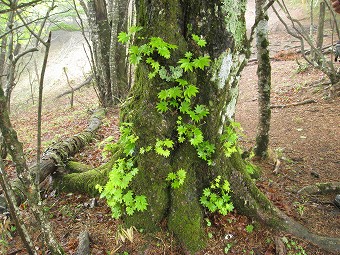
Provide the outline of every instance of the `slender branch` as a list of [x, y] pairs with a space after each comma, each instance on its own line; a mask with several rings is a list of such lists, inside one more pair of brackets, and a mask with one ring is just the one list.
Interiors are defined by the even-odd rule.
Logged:
[[93, 78], [93, 75], [90, 75], [87, 79], [78, 86], [74, 88], [73, 88], [70, 86], [72, 89], [70, 90], [68, 90], [57, 96], [56, 98], [60, 98], [68, 94], [72, 93], [77, 90], [78, 90], [84, 86], [85, 86], [91, 83]]
[[34, 48], [29, 49], [19, 54], [14, 57], [13, 63], [16, 64], [19, 59], [24, 56], [28, 54], [28, 53], [32, 53], [40, 50], [37, 49], [39, 48], [34, 47]]
[[[34, 0], [32, 1], [27, 3], [23, 3], [18, 5], [13, 9], [11, 5], [9, 5], [5, 4], [9, 7], [11, 8], [8, 9], [0, 10], [0, 14], [3, 14], [11, 11], [15, 11], [19, 9], [21, 9], [25, 7], [33, 6], [38, 3], [43, 1], [41, 0]], [[0, 1], [4, 4], [6, 3], [4, 1]]]
[[[258, 15], [255, 16], [255, 21], [252, 27], [251, 26], [251, 30], [248, 42], [251, 43], [253, 41], [255, 30], [258, 25], [258, 24], [261, 20], [261, 17]], [[264, 12], [265, 12], [277, 1], [275, 0], [271, 0], [264, 6], [263, 11]]]

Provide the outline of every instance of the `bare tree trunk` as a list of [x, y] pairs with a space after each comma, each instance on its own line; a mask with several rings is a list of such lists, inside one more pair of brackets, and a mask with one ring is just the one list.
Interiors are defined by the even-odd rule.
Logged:
[[267, 153], [269, 140], [269, 134], [271, 114], [270, 102], [271, 80], [271, 69], [268, 45], [269, 47], [268, 34], [268, 16], [266, 11], [263, 11], [263, 7], [267, 1], [265, 0], [256, 0], [256, 15], [260, 21], [256, 29], [256, 43], [257, 53], [258, 67], [257, 71], [258, 79], [258, 94], [259, 114], [259, 118], [257, 130], [256, 145], [254, 149], [255, 155], [262, 157], [267, 157]]
[[19, 209], [17, 206], [16, 202], [16, 198], [14, 193], [10, 184], [10, 182], [6, 175], [6, 173], [4, 169], [4, 165], [2, 160], [0, 157], [0, 186], [1, 186], [5, 196], [9, 209], [11, 216], [14, 221], [17, 228], [19, 234], [28, 253], [28, 254], [32, 255], [36, 255], [37, 253], [25, 225], [22, 220], [21, 217]]
[[6, 73], [7, 71], [7, 76], [6, 81], [5, 90], [7, 102], [7, 107], [10, 112], [10, 107], [11, 91], [12, 91], [14, 87], [15, 73], [15, 68], [14, 41], [14, 30], [12, 30], [14, 23], [13, 25], [15, 13], [14, 9], [18, 1], [16, 0], [13, 3], [13, 10], [9, 13], [7, 25], [7, 30], [10, 31], [7, 38], [8, 42], [7, 49], [7, 58], [6, 56], [7, 64], [5, 70]]
[[113, 105], [113, 101], [111, 84], [110, 71], [110, 52], [111, 28], [108, 19], [106, 5], [105, 0], [89, 0], [88, 4], [89, 22], [91, 30], [91, 37], [93, 49], [93, 53], [95, 62], [95, 80], [98, 88], [101, 104], [105, 107], [109, 107]]
[[317, 44], [316, 45], [318, 50], [321, 50], [323, 45], [324, 30], [325, 16], [325, 4], [324, 2], [320, 2], [320, 9], [318, 25], [317, 42]]
[[111, 68], [110, 66], [111, 74], [112, 88], [114, 104], [122, 103], [120, 102], [125, 99], [129, 90], [128, 82], [127, 78], [128, 72], [128, 64], [126, 54], [126, 46], [118, 42], [117, 38], [119, 33], [127, 31], [128, 21], [128, 7], [129, 1], [125, 0], [114, 0], [112, 8], [113, 8], [111, 22], [112, 26], [111, 35], [110, 60]]

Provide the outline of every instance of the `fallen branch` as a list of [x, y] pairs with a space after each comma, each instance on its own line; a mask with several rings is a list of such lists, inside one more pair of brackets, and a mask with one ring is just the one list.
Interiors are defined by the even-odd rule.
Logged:
[[68, 159], [70, 157], [74, 155], [81, 149], [84, 147], [93, 139], [94, 135], [100, 126], [101, 124], [101, 119], [105, 116], [105, 112], [102, 108], [93, 113], [89, 122], [88, 127], [84, 131], [69, 138], [63, 141], [54, 144], [47, 149], [43, 154], [41, 162], [41, 172], [40, 183], [48, 176], [57, 170], [58, 166], [63, 166]]
[[56, 97], [58, 99], [68, 94], [73, 93], [73, 92], [78, 90], [84, 86], [85, 86], [91, 83], [92, 79], [93, 79], [93, 75], [90, 75], [87, 79], [78, 86], [70, 90], [68, 90], [64, 92]]
[[276, 108], [284, 108], [288, 107], [295, 106], [303, 105], [312, 103], [316, 103], [318, 102], [313, 99], [309, 99], [301, 102], [299, 102], [283, 105], [271, 105], [270, 107], [271, 109]]

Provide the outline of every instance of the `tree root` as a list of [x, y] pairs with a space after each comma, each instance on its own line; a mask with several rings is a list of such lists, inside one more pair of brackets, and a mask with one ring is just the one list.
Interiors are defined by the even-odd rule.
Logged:
[[312, 103], [316, 103], [318, 102], [313, 99], [309, 99], [301, 102], [299, 102], [283, 105], [271, 105], [270, 107], [271, 109], [276, 108], [284, 108], [288, 107], [295, 106], [303, 105]]
[[302, 225], [294, 220], [290, 218], [282, 212], [278, 210], [277, 211], [278, 215], [281, 219], [283, 224], [284, 230], [285, 230], [290, 233], [297, 237], [305, 240], [325, 250], [326, 251], [331, 252], [337, 254], [339, 254], [340, 250], [340, 238], [327, 237], [318, 235], [310, 232], [307, 228]]
[[76, 252], [75, 255], [89, 255], [90, 253], [90, 237], [88, 232], [86, 231], [84, 231], [80, 233], [78, 239], [79, 240], [79, 244]]
[[311, 195], [322, 194], [335, 193], [340, 192], [340, 182], [330, 182], [328, 183], [316, 183], [312, 185], [306, 186], [304, 187], [298, 191], [298, 194], [307, 194]]

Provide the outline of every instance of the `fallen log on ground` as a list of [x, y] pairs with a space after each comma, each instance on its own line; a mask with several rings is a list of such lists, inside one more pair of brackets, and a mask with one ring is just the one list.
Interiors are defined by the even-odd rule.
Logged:
[[[40, 164], [41, 169], [40, 178], [41, 183], [45, 178], [51, 174], [56, 171], [59, 166], [64, 166], [64, 164], [69, 158], [77, 153], [81, 149], [85, 147], [93, 138], [96, 132], [101, 124], [101, 120], [105, 115], [105, 110], [101, 109], [94, 112], [91, 117], [88, 127], [82, 132], [71, 137], [63, 141], [54, 144], [47, 149], [43, 154]], [[37, 165], [32, 166], [37, 168]]]
[[[73, 156], [88, 144], [94, 137], [97, 130], [98, 130], [105, 115], [105, 109], [99, 109], [94, 112], [91, 117], [88, 125], [86, 129], [80, 133], [60, 142], [56, 143], [51, 146], [44, 152], [40, 162], [40, 183], [44, 181], [47, 177], [57, 171], [59, 167], [63, 166], [68, 161], [69, 157]], [[18, 180], [14, 180], [14, 186], [17, 191], [21, 191], [20, 186], [21, 182]], [[18, 201], [22, 201], [23, 198], [21, 193], [16, 191], [18, 197]], [[30, 170], [37, 168], [37, 164], [30, 167]], [[0, 207], [6, 208], [6, 205], [2, 205], [0, 199]]]

